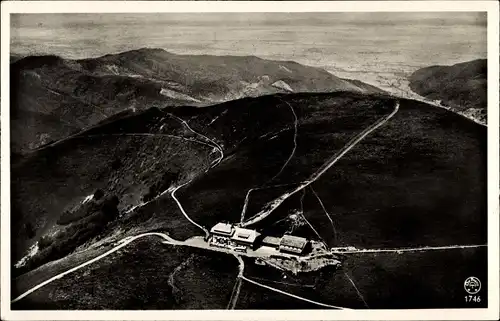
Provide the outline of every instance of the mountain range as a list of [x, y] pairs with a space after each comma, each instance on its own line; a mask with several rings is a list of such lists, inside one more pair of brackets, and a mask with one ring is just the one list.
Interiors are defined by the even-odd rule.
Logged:
[[128, 109], [143, 110], [152, 107], [180, 106], [184, 105], [203, 106], [245, 97], [254, 97], [266, 94], [294, 92], [315, 92], [352, 91], [370, 93], [383, 92], [378, 88], [355, 80], [341, 79], [320, 68], [305, 66], [292, 61], [273, 61], [250, 56], [177, 55], [164, 50], [143, 48], [136, 50], [94, 58], [76, 60], [66, 59], [56, 56], [29, 56], [23, 58], [14, 54], [11, 58], [11, 107], [13, 151], [22, 153], [86, 129], [111, 116]]
[[[97, 58], [74, 60], [53, 56], [14, 57], [11, 64], [11, 141], [11, 225], [12, 297], [18, 296], [38, 284], [110, 250], [127, 237], [157, 231], [181, 241], [202, 235], [218, 222], [243, 223], [265, 235], [278, 236], [288, 233], [323, 243], [329, 248], [386, 249], [459, 246], [448, 251], [383, 252], [346, 254], [340, 267], [293, 274], [244, 256], [244, 275], [285, 292], [327, 304], [351, 308], [463, 308], [463, 288], [455, 284], [471, 275], [487, 280], [487, 219], [486, 192], [487, 128], [451, 111], [413, 100], [394, 97], [366, 83], [339, 78], [321, 69], [286, 61], [272, 61], [250, 56], [190, 56], [173, 54], [161, 49], [141, 49]], [[226, 309], [243, 264], [232, 255], [143, 239], [41, 288], [11, 306], [16, 309]], [[318, 308], [314, 305], [244, 281], [236, 309]], [[441, 69], [431, 68], [431, 72], [416, 72], [422, 84], [413, 89], [435, 98], [443, 92], [423, 91], [425, 80]], [[482, 88], [474, 73], [457, 73], [470, 90]], [[480, 104], [463, 90], [460, 107], [466, 98]], [[479, 245], [464, 249], [458, 245]], [[477, 307], [488, 305], [484, 299]]]
[[410, 87], [413, 91], [420, 95], [429, 99], [437, 101], [443, 106], [449, 107], [454, 111], [474, 119], [485, 124], [487, 119], [487, 59], [478, 59], [476, 60], [456, 64], [449, 66], [431, 66], [417, 70], [409, 77]]

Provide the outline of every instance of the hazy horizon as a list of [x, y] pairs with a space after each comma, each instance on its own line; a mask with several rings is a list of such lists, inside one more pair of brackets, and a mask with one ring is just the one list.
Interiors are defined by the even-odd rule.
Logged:
[[399, 13], [157, 13], [123, 14], [110, 13], [98, 14], [11, 14], [11, 52], [23, 55], [34, 54], [55, 54], [67, 58], [89, 58], [146, 47], [163, 49], [176, 54], [252, 55], [268, 59], [281, 60], [293, 60], [303, 64], [320, 67], [342, 77], [358, 79], [384, 87], [383, 82], [404, 78], [411, 72], [419, 68], [431, 65], [447, 65], [487, 57], [486, 13], [475, 12]]

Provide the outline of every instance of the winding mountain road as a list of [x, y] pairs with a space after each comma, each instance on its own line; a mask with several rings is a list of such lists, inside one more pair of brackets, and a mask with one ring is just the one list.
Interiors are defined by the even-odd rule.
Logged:
[[194, 225], [203, 230], [205, 234], [207, 239], [208, 239], [209, 235], [209, 230], [204, 227], [200, 225], [191, 219], [184, 209], [182, 205], [175, 195], [175, 192], [180, 188], [190, 183], [193, 180], [189, 180], [189, 181], [183, 184], [178, 186], [172, 190], [171, 195], [171, 196], [177, 204], [179, 208], [182, 213], [186, 218], [186, 219]]
[[[44, 286], [52, 282], [99, 260], [113, 253], [126, 246], [137, 239], [148, 236], [155, 236], [163, 238], [166, 244], [177, 245], [182, 245], [185, 243], [173, 239], [164, 233], [159, 233], [154, 232], [150, 233], [146, 233], [131, 237], [127, 237], [119, 241], [119, 245], [104, 253], [96, 257], [77, 266], [55, 276], [35, 286], [11, 301], [13, 303], [18, 301]], [[108, 134], [105, 135], [128, 136], [167, 137], [181, 139], [198, 143], [208, 146], [218, 150], [220, 154], [220, 156], [216, 163], [206, 170], [207, 171], [220, 163], [224, 156], [221, 146], [204, 135], [194, 131], [185, 121], [177, 117], [176, 118], [180, 121], [190, 130], [194, 133], [206, 139], [209, 143], [195, 139], [187, 138], [180, 136], [164, 134], [142, 133]], [[184, 209], [182, 205], [175, 195], [176, 191], [189, 183], [196, 177], [193, 177], [185, 183], [174, 188], [170, 187], [151, 200], [133, 207], [127, 213], [132, 211], [140, 207], [144, 206], [160, 197], [170, 190], [171, 192], [171, 196], [178, 206], [183, 215], [194, 225], [203, 230], [207, 238], [210, 235], [208, 230], [191, 219]], [[87, 137], [92, 137], [92, 135], [87, 135]]]
[[174, 115], [170, 113], [167, 114], [174, 118], [180, 122], [193, 133], [198, 136], [204, 138], [208, 143], [211, 146], [220, 153], [220, 157], [215, 161], [213, 162], [216, 164], [212, 164], [212, 168], [216, 166], [221, 162], [224, 157], [224, 153], [222, 147], [216, 142], [212, 139], [208, 138], [207, 136], [200, 133], [194, 130], [187, 122], [187, 121]]
[[[269, 208], [260, 212], [245, 222], [243, 220], [246, 207], [245, 205], [242, 214], [242, 226], [247, 226], [257, 222], [266, 217], [288, 198], [298, 192], [309, 186], [317, 198], [335, 230], [332, 219], [324, 207], [322, 201], [313, 189], [311, 184], [319, 178], [351, 149], [368, 135], [393, 117], [399, 111], [399, 102], [396, 102], [394, 110], [389, 114], [370, 126], [354, 137], [339, 151], [333, 156], [305, 181], [293, 185], [300, 185], [290, 192], [284, 194], [269, 204]], [[136, 240], [150, 236], [154, 236], [163, 239], [163, 243], [176, 246], [189, 245], [185, 242], [173, 239], [166, 234], [157, 232], [151, 232], [127, 237], [119, 241], [117, 246], [96, 257], [63, 272], [29, 289], [10, 302], [14, 303], [52, 282], [93, 263], [125, 247]], [[244, 276], [244, 260], [238, 255], [234, 255], [239, 263], [239, 271], [227, 309], [234, 309], [239, 298], [242, 281], [248, 282], [260, 287], [300, 300], [328, 308], [351, 310], [347, 308], [326, 304], [295, 295], [261, 283]], [[391, 252], [400, 253], [422, 251], [459, 249], [484, 247], [488, 245], [452, 245], [448, 246], [389, 249], [358, 249], [350, 247], [330, 249], [332, 253], [349, 254]], [[196, 132], [183, 120], [177, 118], [190, 130], [206, 141], [165, 134], [116, 134], [120, 135], [161, 136], [174, 137], [203, 144], [218, 150], [220, 156], [207, 170], [218, 165], [225, 156], [221, 146], [204, 135]], [[192, 220], [186, 212], [175, 194], [179, 189], [191, 183], [194, 177], [179, 186], [169, 188], [161, 193], [158, 197], [169, 192], [182, 213], [190, 223], [203, 230], [208, 238], [210, 232], [204, 227]], [[275, 178], [281, 173], [293, 156], [296, 146], [297, 122], [295, 128], [294, 150]], [[366, 302], [351, 278], [345, 274], [366, 306]], [[250, 189], [245, 200], [246, 205], [251, 191]], [[253, 189], [252, 190], [274, 187], [267, 186]], [[174, 274], [171, 274], [172, 283]], [[296, 122], [297, 117], [294, 111]]]
[[145, 233], [131, 237], [127, 237], [119, 241], [119, 245], [98, 256], [83, 263], [70, 269], [55, 276], [37, 285], [28, 290], [11, 301], [12, 304], [18, 301], [39, 289], [48, 284], [82, 268], [95, 262], [100, 260], [105, 257], [117, 251], [140, 238], [151, 236], [159, 237], [169, 244], [174, 245], [179, 245], [183, 243], [173, 239], [167, 235], [163, 233], [152, 232], [150, 233]]
[[[224, 157], [224, 153], [222, 147], [217, 143], [213, 140], [202, 134], [192, 129], [186, 121], [172, 114], [168, 114], [171, 116], [181, 122], [185, 126], [193, 133], [205, 139], [210, 143], [205, 143], [219, 152], [220, 156], [217, 160], [212, 163], [210, 167], [205, 170], [207, 173], [209, 169], [213, 168], [219, 164]], [[181, 203], [175, 194], [179, 189], [189, 184], [193, 181], [196, 176], [195, 176], [183, 184], [180, 185], [172, 189], [171, 196], [174, 200], [182, 213], [186, 218], [190, 222], [194, 225], [203, 230], [207, 239], [210, 235], [208, 229], [202, 226], [191, 219], [184, 209]], [[162, 195], [169, 190], [168, 189], [162, 193], [158, 196]]]
[[293, 147], [291, 152], [289, 156], [278, 172], [270, 179], [261, 186], [252, 188], [247, 191], [244, 202], [243, 209], [242, 208], [240, 223], [243, 223], [248, 205], [249, 200], [250, 198], [250, 194], [254, 191], [274, 187], [284, 186], [292, 184], [273, 185], [269, 186], [268, 184], [275, 180], [283, 171], [289, 163], [292, 158], [294, 157], [297, 146], [298, 124], [298, 118], [296, 113], [292, 106], [287, 102], [281, 99], [278, 99], [287, 105], [290, 109], [293, 115], [294, 119], [294, 128]]
[[400, 104], [397, 100], [394, 109], [390, 114], [385, 116], [365, 129], [360, 133], [354, 137], [340, 150], [335, 154], [304, 182], [295, 189], [282, 195], [276, 199], [268, 203], [265, 208], [251, 218], [241, 224], [242, 228], [251, 225], [260, 221], [268, 216], [287, 199], [308, 186], [317, 180], [349, 151], [367, 136], [378, 128], [383, 125], [395, 115], [399, 110]]
[[[26, 291], [11, 301], [12, 304], [20, 300], [43, 287], [67, 275], [83, 268], [110, 255], [133, 242], [144, 237], [153, 236], [162, 238], [164, 244], [179, 246], [193, 246], [183, 241], [179, 241], [172, 238], [166, 234], [157, 232], [151, 232], [133, 236], [129, 236], [117, 241], [118, 245], [102, 254], [81, 264], [56, 275]], [[346, 254], [369, 253], [392, 252], [398, 253], [433, 250], [443, 250], [473, 248], [485, 247], [488, 245], [454, 245], [450, 246], [429, 247], [411, 248], [387, 249], [353, 249], [345, 251], [341, 250], [346, 248], [336, 248], [332, 249], [332, 253]], [[345, 308], [338, 307], [325, 304], [294, 295], [271, 287], [260, 283], [248, 278], [243, 275], [244, 269], [244, 260], [238, 255], [233, 255], [239, 260], [239, 269], [238, 278], [273, 291], [277, 292], [305, 301], [323, 306], [334, 308], [345, 309]], [[240, 292], [241, 283], [235, 283], [235, 285], [228, 308], [234, 307]]]
[[[212, 144], [205, 142], [192, 138], [188, 138], [180, 136], [167, 134], [151, 133], [109, 133], [111, 134], [86, 135], [80, 137], [87, 137], [91, 138], [96, 137], [106, 137], [110, 136], [125, 137], [165, 137], [183, 140], [192, 142], [196, 143], [213, 148], [216, 148], [216, 146]], [[142, 202], [136, 205], [125, 211], [125, 213], [129, 213], [134, 211], [138, 208], [142, 207], [156, 200], [163, 195], [169, 190], [167, 189], [156, 196], [152, 199], [146, 202]], [[221, 157], [224, 157], [222, 150], [220, 150]], [[217, 165], [221, 161], [220, 157], [217, 161]], [[214, 168], [213, 164], [210, 168]]]
[[[182, 136], [154, 133], [136, 133], [114, 134], [107, 134], [109, 135], [128, 136], [167, 137], [181, 139], [198, 143], [212, 148], [218, 151], [220, 155], [218, 159], [213, 162], [210, 167], [205, 170], [205, 172], [219, 164], [225, 156], [221, 146], [213, 140], [202, 134], [192, 129], [186, 121], [170, 113], [168, 115], [174, 118], [180, 122], [193, 133], [198, 136], [204, 138], [205, 142], [197, 139], [190, 138], [186, 138]], [[180, 202], [175, 196], [175, 192], [179, 189], [189, 184], [195, 177], [181, 185], [174, 188], [170, 187], [160, 193], [155, 197], [147, 202], [142, 203], [134, 206], [125, 212], [129, 213], [154, 201], [166, 193], [170, 191], [172, 197], [178, 206], [183, 215], [193, 224], [203, 230], [208, 238], [209, 233], [207, 229], [193, 221], [185, 211]], [[90, 137], [92, 136], [88, 135], [86, 136]]]

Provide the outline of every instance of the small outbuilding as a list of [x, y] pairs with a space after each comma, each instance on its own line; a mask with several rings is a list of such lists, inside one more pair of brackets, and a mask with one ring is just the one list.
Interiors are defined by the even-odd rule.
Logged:
[[269, 236], [264, 236], [261, 242], [263, 246], [266, 246], [278, 249], [281, 241], [281, 239], [277, 237]]
[[309, 246], [310, 245], [308, 240], [304, 238], [290, 235], [285, 235], [280, 239], [279, 250], [281, 252], [286, 252], [296, 254], [302, 254], [306, 251]]

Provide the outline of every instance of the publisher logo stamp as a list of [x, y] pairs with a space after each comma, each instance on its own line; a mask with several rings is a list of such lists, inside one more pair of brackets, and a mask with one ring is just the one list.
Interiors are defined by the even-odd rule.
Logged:
[[480, 280], [476, 277], [472, 276], [466, 279], [464, 283], [464, 288], [467, 293], [472, 294], [470, 295], [477, 294], [481, 289], [481, 284]]

